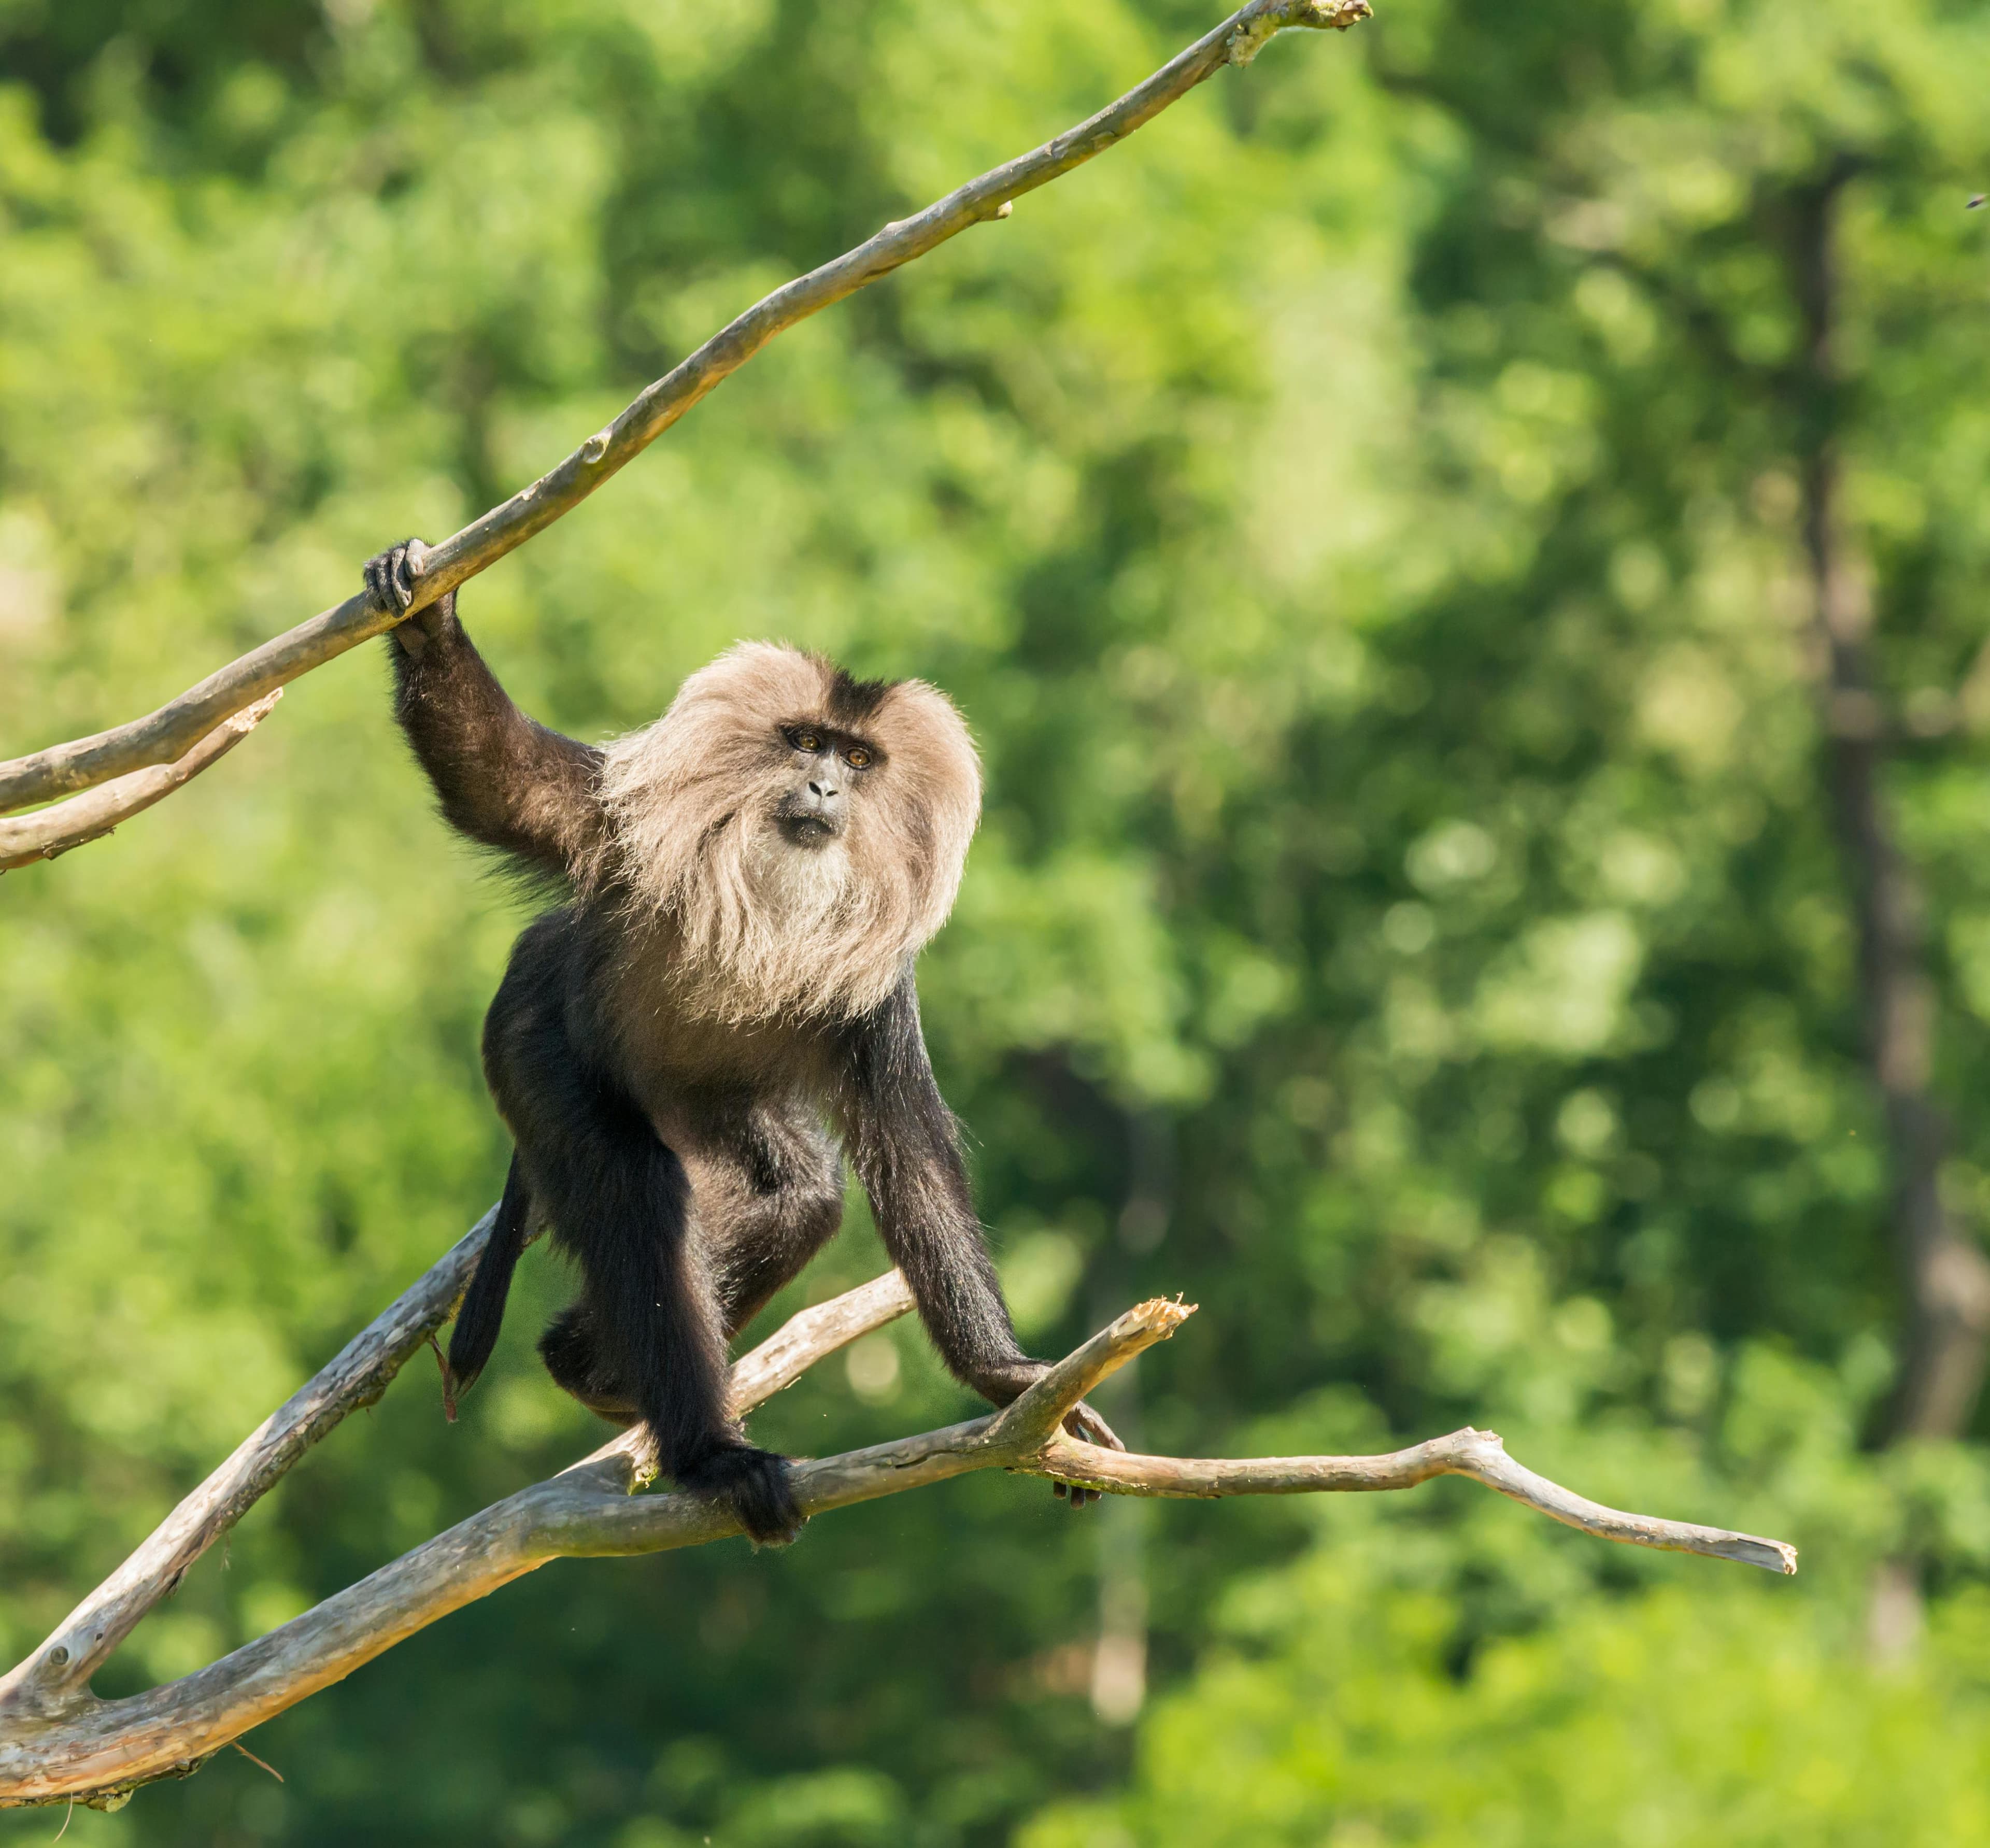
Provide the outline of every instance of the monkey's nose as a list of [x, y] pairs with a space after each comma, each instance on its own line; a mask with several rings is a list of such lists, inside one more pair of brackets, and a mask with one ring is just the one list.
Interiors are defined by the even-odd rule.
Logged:
[[827, 800], [834, 798], [840, 793], [834, 783], [812, 780], [808, 785], [810, 793], [820, 800]]

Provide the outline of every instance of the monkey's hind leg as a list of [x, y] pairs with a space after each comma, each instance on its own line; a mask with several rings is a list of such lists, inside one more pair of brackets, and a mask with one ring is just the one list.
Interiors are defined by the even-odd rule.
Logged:
[[[792, 1541], [803, 1522], [784, 1458], [749, 1445], [726, 1413], [724, 1340], [708, 1280], [688, 1249], [690, 1194], [684, 1167], [637, 1106], [607, 1075], [584, 1068], [560, 1032], [541, 1030], [530, 1061], [508, 1061], [505, 1114], [518, 1127], [535, 1194], [543, 1197], [559, 1241], [579, 1260], [586, 1283], [580, 1313], [556, 1322], [548, 1363], [562, 1384], [584, 1387], [576, 1396], [620, 1401], [623, 1388], [650, 1429], [661, 1466], [688, 1491], [728, 1501], [750, 1537], [763, 1544]], [[530, 1096], [518, 1094], [521, 1067], [530, 1069]]]

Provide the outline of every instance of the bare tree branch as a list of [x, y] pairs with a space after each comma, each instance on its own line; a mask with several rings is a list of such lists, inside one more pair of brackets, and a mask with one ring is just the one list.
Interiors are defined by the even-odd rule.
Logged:
[[[167, 1518], [114, 1574], [72, 1612], [32, 1655], [0, 1680], [0, 1716], [20, 1713], [52, 1719], [87, 1700], [88, 1681], [151, 1609], [175, 1590], [187, 1569], [351, 1411], [376, 1402], [406, 1361], [452, 1316], [480, 1258], [497, 1211], [494, 1206], [457, 1245], [259, 1428]], [[824, 1354], [905, 1313], [912, 1302], [903, 1279], [895, 1270], [827, 1303], [803, 1310], [739, 1364], [732, 1373], [732, 1411], [742, 1416], [786, 1388]], [[644, 1460], [640, 1427], [605, 1446], [574, 1469], [602, 1466], [622, 1481]]]
[[827, 1302], [800, 1311], [771, 1337], [737, 1363], [732, 1371], [730, 1408], [735, 1416], [744, 1416], [794, 1383], [820, 1358], [909, 1312], [915, 1306], [908, 1283], [895, 1269]]
[[[910, 1311], [915, 1303], [903, 1274], [895, 1269], [824, 1303], [800, 1310], [770, 1337], [736, 1363], [732, 1371], [728, 1410], [740, 1418], [798, 1380], [817, 1361]], [[588, 1471], [626, 1493], [632, 1480], [647, 1480], [654, 1466], [646, 1428], [638, 1425], [630, 1429], [561, 1473], [565, 1479]]]
[[1093, 1388], [1156, 1342], [1168, 1338], [1194, 1311], [1193, 1306], [1156, 1299], [1129, 1311], [1055, 1365], [1010, 1405], [993, 1416], [990, 1431], [990, 1441], [1022, 1445], [1033, 1451], [1052, 1440], [1065, 1417]]
[[1111, 148], [1228, 63], [1247, 64], [1268, 39], [1284, 29], [1344, 29], [1371, 15], [1369, 0], [1254, 0], [1108, 107], [1048, 142], [972, 180], [912, 216], [893, 222], [851, 251], [782, 287], [729, 323], [546, 474], [427, 552], [411, 610], [389, 613], [361, 593], [263, 644], [141, 719], [0, 764], [0, 812], [22, 807], [179, 757], [229, 715], [398, 623], [485, 569], [579, 504], [779, 333], [927, 253], [975, 223], [1007, 216], [1010, 203]]
[[0, 1680], [0, 1715], [54, 1716], [89, 1698], [87, 1683], [148, 1612], [176, 1588], [187, 1568], [234, 1525], [304, 1455], [355, 1409], [377, 1402], [407, 1358], [452, 1316], [480, 1257], [498, 1211], [494, 1205], [457, 1245], [238, 1447], [109, 1578], [72, 1612], [35, 1653]]
[[[740, 1531], [725, 1507], [681, 1493], [633, 1496], [643, 1466], [640, 1437], [627, 1433], [578, 1466], [493, 1505], [294, 1620], [195, 1674], [131, 1698], [106, 1703], [77, 1688], [59, 1710], [0, 1698], [0, 1808], [76, 1799], [113, 1808], [141, 1783], [186, 1773], [242, 1734], [346, 1675], [418, 1629], [555, 1558], [625, 1556], [705, 1544]], [[1795, 1571], [1795, 1551], [1782, 1542], [1618, 1512], [1584, 1500], [1511, 1461], [1494, 1435], [1467, 1429], [1387, 1456], [1214, 1461], [1128, 1456], [1076, 1442], [1058, 1428], [1063, 1415], [1098, 1381], [1175, 1330], [1191, 1311], [1179, 1302], [1140, 1304], [1073, 1353], [1006, 1410], [946, 1428], [795, 1466], [797, 1500], [810, 1517], [987, 1468], [1002, 1468], [1127, 1494], [1197, 1496], [1408, 1488], [1441, 1474], [1465, 1475], [1584, 1531], [1633, 1544], [1699, 1552], [1788, 1573]], [[895, 1273], [799, 1316], [735, 1368], [734, 1405], [760, 1404], [819, 1359], [910, 1307], [910, 1294]], [[363, 1343], [404, 1360], [418, 1343], [406, 1330], [430, 1313], [434, 1291], [453, 1299], [486, 1228], [482, 1225], [323, 1374], [385, 1383], [378, 1367], [346, 1364]], [[160, 1568], [168, 1558], [156, 1537], [148, 1545]]]
[[156, 803], [221, 759], [267, 716], [283, 695], [280, 686], [229, 717], [172, 763], [131, 773], [87, 793], [25, 817], [0, 820], [0, 873], [49, 859], [110, 834], [117, 824]]
[[1785, 1542], [1615, 1510], [1575, 1495], [1511, 1459], [1497, 1434], [1468, 1428], [1386, 1456], [1207, 1460], [1152, 1457], [1107, 1450], [1060, 1435], [1044, 1446], [1041, 1459], [1043, 1473], [1076, 1485], [1112, 1493], [1166, 1498], [1213, 1498], [1237, 1495], [1400, 1490], [1445, 1474], [1466, 1476], [1581, 1531], [1621, 1543], [1719, 1558], [1788, 1576], [1797, 1571], [1797, 1550]]

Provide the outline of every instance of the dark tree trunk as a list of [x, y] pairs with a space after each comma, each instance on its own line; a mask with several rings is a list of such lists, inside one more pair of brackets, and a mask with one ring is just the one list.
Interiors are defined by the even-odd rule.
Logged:
[[1883, 1440], [1957, 1438], [1968, 1426], [1982, 1382], [1990, 1324], [1990, 1262], [1944, 1208], [1938, 1180], [1948, 1146], [1948, 1125], [1931, 1092], [1936, 1003], [1924, 961], [1920, 897], [1899, 849], [1883, 786], [1889, 737], [1873, 668], [1873, 606], [1865, 568], [1844, 531], [1840, 445], [1845, 389], [1835, 350], [1840, 295], [1835, 231], [1849, 166], [1841, 166], [1795, 200], [1793, 277], [1806, 328], [1799, 409], [1803, 534], [1815, 594], [1815, 620], [1822, 661], [1823, 767], [1856, 927], [1859, 980], [1867, 1058], [1883, 1107], [1892, 1172], [1891, 1230], [1905, 1298], [1899, 1377]]

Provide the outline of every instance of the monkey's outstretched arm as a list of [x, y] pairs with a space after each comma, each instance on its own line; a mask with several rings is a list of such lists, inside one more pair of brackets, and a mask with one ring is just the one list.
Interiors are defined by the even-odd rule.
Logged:
[[[952, 1373], [997, 1405], [1006, 1405], [1041, 1377], [1047, 1364], [1027, 1356], [1018, 1344], [974, 1206], [959, 1149], [956, 1125], [938, 1089], [922, 1036], [915, 989], [909, 972], [884, 1006], [846, 1030], [840, 1102], [850, 1158], [868, 1196], [881, 1238], [912, 1290], [922, 1322]], [[1119, 1440], [1088, 1406], [1080, 1405], [1067, 1425], [1090, 1442], [1120, 1449]]]
[[[605, 838], [605, 823], [597, 793], [601, 756], [597, 750], [538, 725], [517, 708], [485, 664], [457, 618], [453, 592], [409, 619], [393, 633], [397, 718], [436, 790], [445, 817], [463, 833], [546, 871], [575, 877], [597, 856]], [[413, 538], [368, 561], [365, 579], [376, 599], [389, 609], [407, 608], [423, 548]]]

